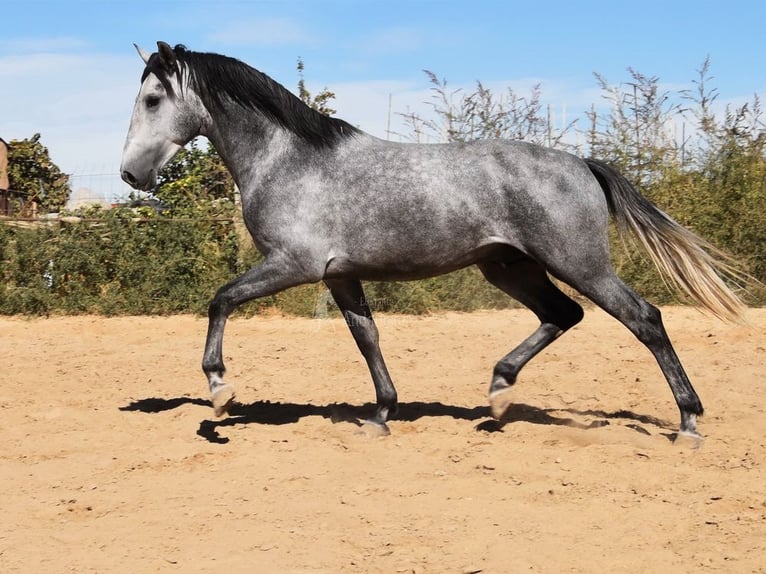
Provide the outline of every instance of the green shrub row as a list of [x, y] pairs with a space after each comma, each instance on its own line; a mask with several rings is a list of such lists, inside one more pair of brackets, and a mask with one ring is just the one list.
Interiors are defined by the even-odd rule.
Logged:
[[[116, 209], [98, 213], [78, 222], [58, 222], [29, 226], [0, 222], [0, 315], [86, 314], [131, 315], [190, 313], [205, 314], [209, 300], [220, 286], [257, 262], [258, 254], [248, 245], [242, 246], [233, 219], [218, 217], [166, 217], [154, 214], [139, 216], [129, 209]], [[465, 311], [511, 307], [516, 304], [504, 294], [487, 283], [476, 268], [472, 267], [444, 276], [420, 281], [387, 283], [372, 282], [365, 285], [366, 297], [373, 311], [418, 314], [447, 310]], [[337, 312], [324, 286], [316, 284], [298, 287], [247, 305], [241, 312], [250, 313], [271, 309], [302, 316], [323, 316]], [[681, 302], [671, 293], [643, 254], [615, 240], [615, 264], [621, 276], [656, 304]], [[762, 305], [766, 300], [766, 292], [755, 287], [748, 296], [748, 303]], [[739, 231], [748, 242], [761, 239]], [[763, 273], [762, 258], [757, 272]]]
[[[0, 221], [0, 315], [89, 314], [122, 315], [205, 313], [210, 299], [219, 287], [257, 262], [260, 257], [251, 246], [241, 247], [232, 220], [203, 218], [196, 221], [188, 218], [138, 217], [132, 211], [116, 209], [82, 221], [24, 225]], [[423, 314], [430, 311], [449, 309], [468, 311], [477, 309], [506, 307], [513, 304], [505, 295], [488, 285], [476, 269], [466, 269], [443, 277], [408, 283], [370, 283], [365, 287], [368, 304], [376, 311]], [[249, 304], [242, 312], [251, 313], [273, 307], [289, 314], [308, 316], [334, 314], [336, 309], [324, 285], [301, 286]]]
[[110, 315], [121, 314], [164, 314], [202, 311], [215, 288], [238, 272], [237, 245], [231, 223], [224, 220], [195, 220], [187, 218], [140, 217], [130, 209], [116, 209], [101, 213], [84, 221], [68, 223], [55, 222], [27, 227], [0, 223], [0, 314], [94, 313]]

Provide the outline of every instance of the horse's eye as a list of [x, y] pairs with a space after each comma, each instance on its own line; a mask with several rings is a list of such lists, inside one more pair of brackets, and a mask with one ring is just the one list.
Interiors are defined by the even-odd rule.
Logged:
[[146, 98], [146, 106], [149, 108], [154, 108], [158, 106], [160, 102], [160, 98], [156, 96], [150, 96]]

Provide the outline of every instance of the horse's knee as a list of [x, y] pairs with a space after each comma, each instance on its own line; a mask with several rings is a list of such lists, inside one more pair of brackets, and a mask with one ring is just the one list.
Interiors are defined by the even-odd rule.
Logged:
[[208, 306], [208, 316], [211, 321], [222, 317], [228, 317], [231, 311], [231, 307], [230, 298], [222, 287], [216, 294], [210, 302]]

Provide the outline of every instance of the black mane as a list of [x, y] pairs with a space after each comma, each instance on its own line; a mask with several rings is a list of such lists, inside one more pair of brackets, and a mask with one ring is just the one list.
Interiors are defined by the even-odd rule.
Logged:
[[188, 51], [183, 45], [177, 45], [174, 50], [181, 68], [188, 69], [190, 86], [208, 107], [223, 107], [224, 100], [228, 99], [246, 109], [257, 110], [315, 147], [331, 147], [342, 139], [359, 134], [360, 130], [342, 120], [326, 116], [308, 106], [280, 84], [261, 72], [236, 59], [218, 54]]

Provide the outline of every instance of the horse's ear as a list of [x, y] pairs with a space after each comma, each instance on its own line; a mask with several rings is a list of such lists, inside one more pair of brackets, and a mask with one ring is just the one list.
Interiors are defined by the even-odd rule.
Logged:
[[177, 61], [176, 54], [169, 44], [161, 41], [157, 41], [159, 59], [165, 69], [169, 71], [175, 70]]
[[141, 47], [134, 43], [134, 46], [139, 55], [145, 64], [148, 64], [149, 59], [151, 55], [141, 48]]

